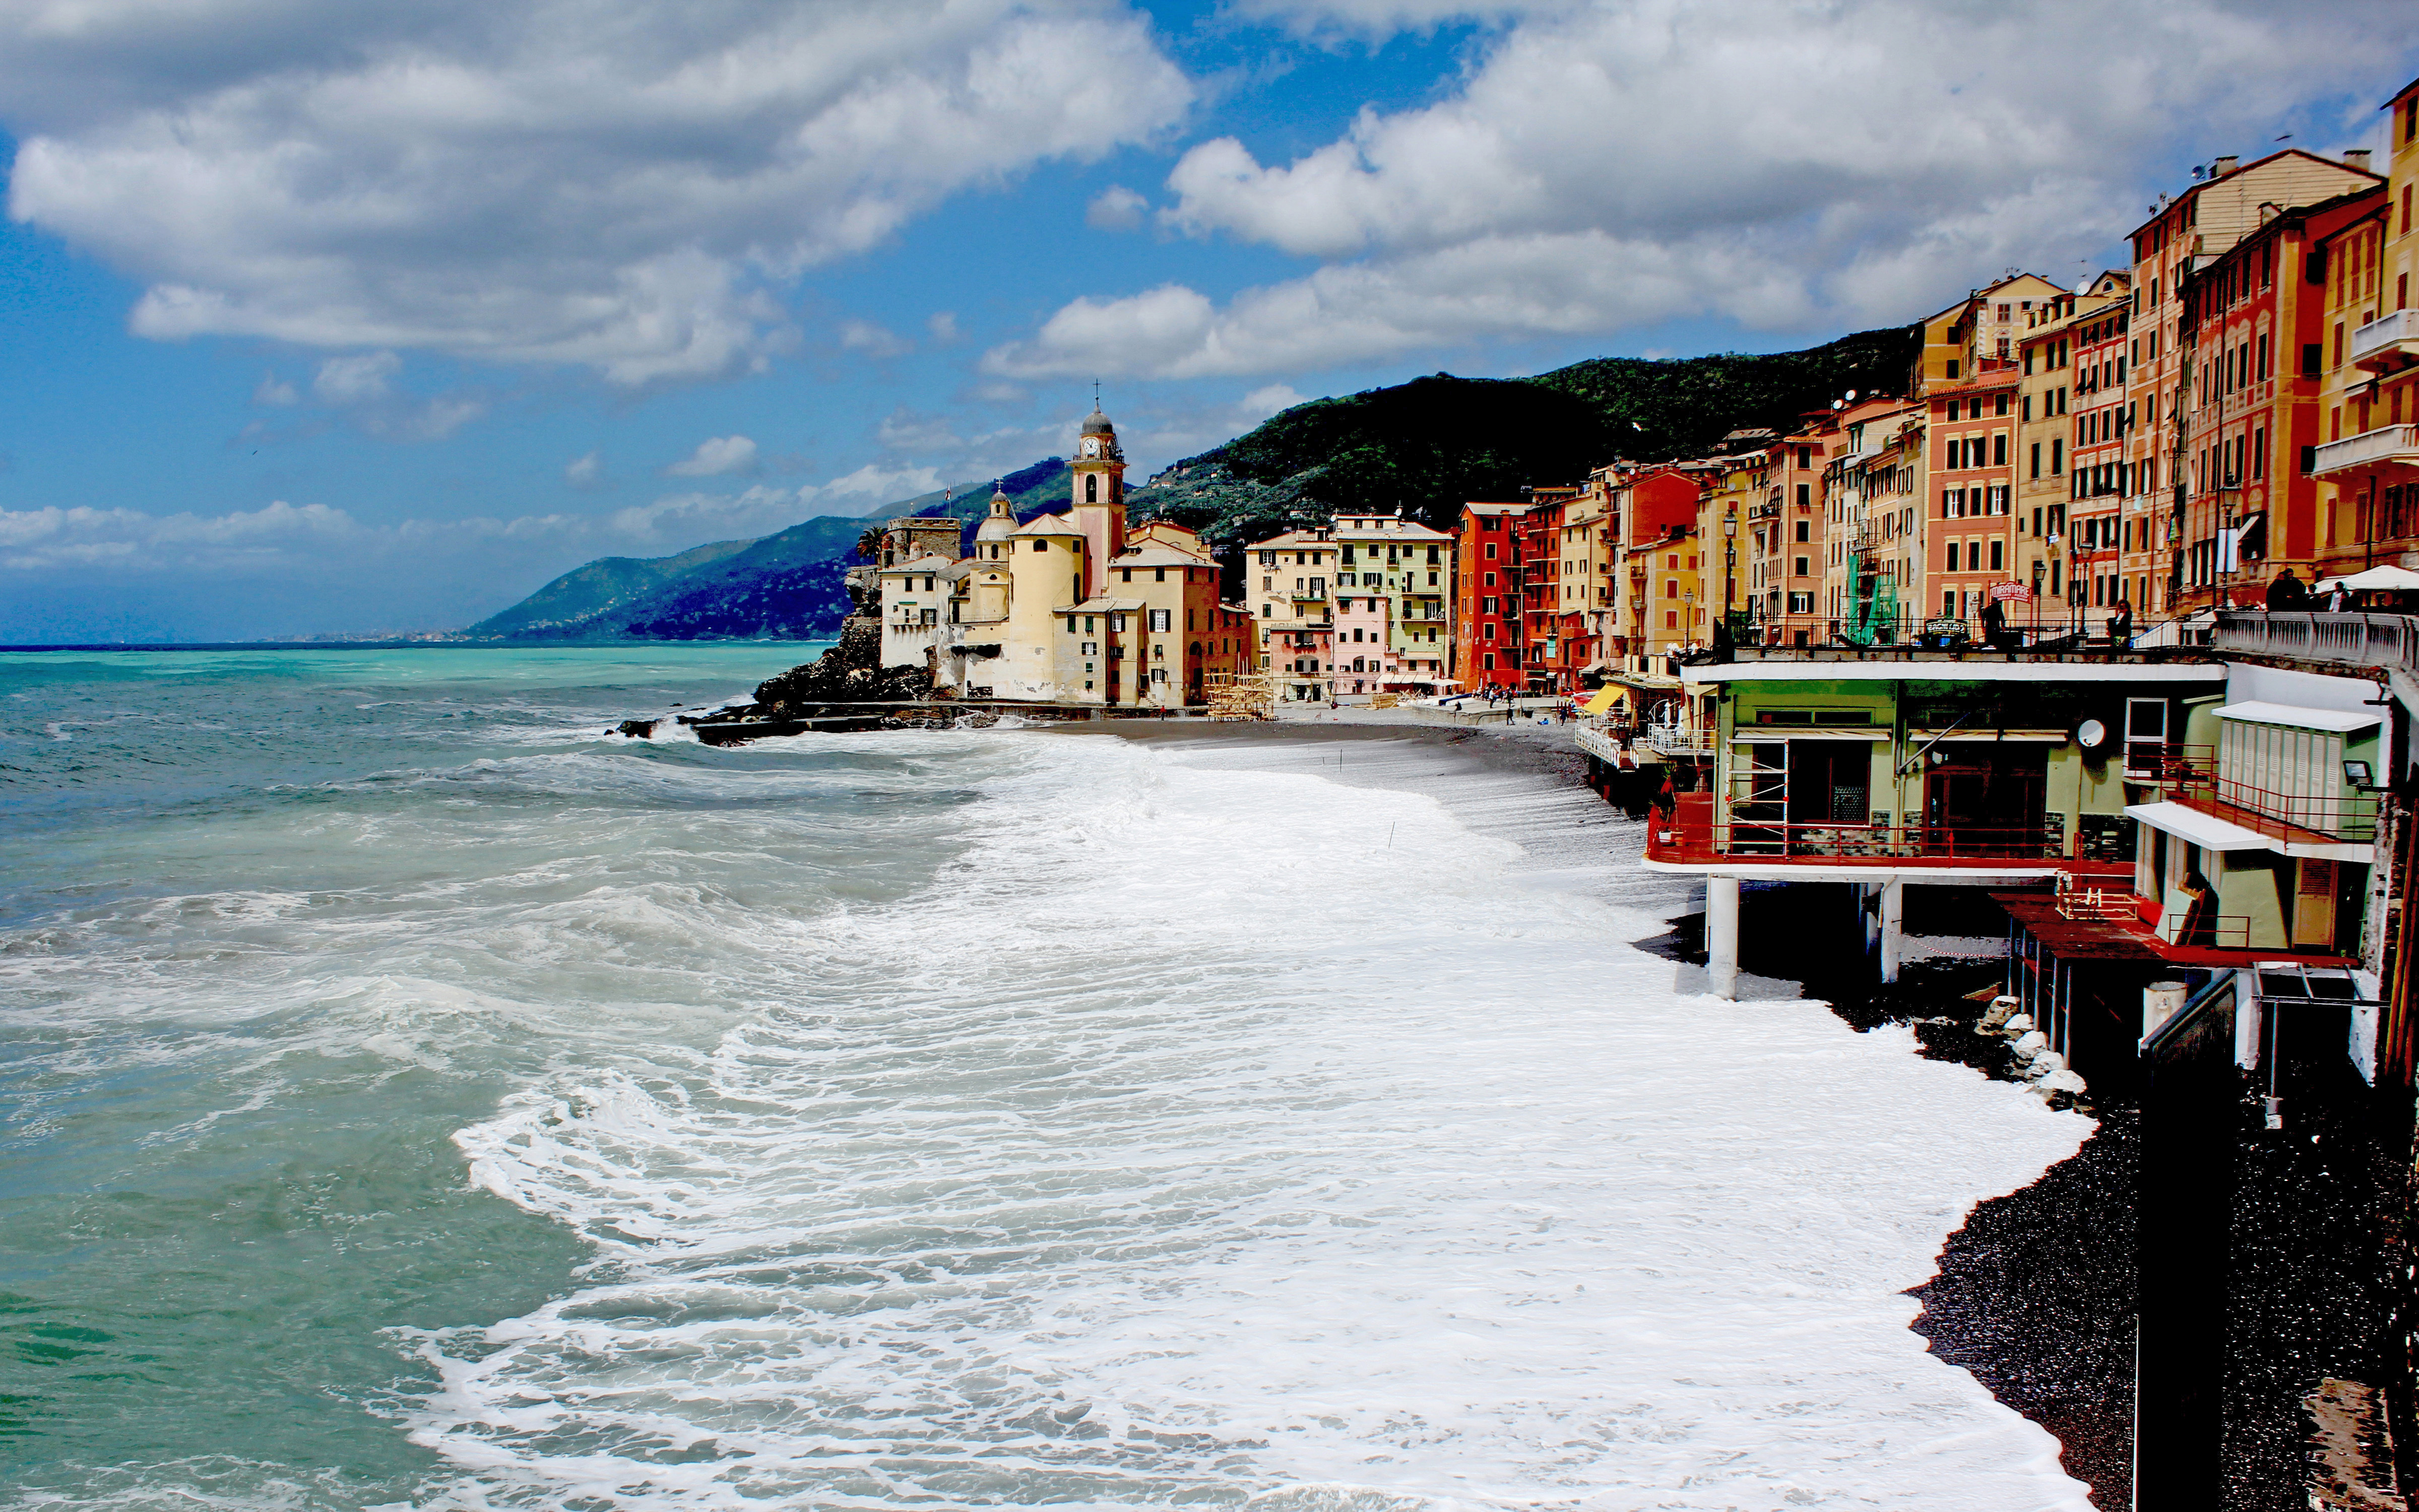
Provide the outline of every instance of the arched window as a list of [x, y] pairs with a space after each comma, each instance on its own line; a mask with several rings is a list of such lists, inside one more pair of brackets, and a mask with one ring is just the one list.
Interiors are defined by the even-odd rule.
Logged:
[[1099, 474], [1086, 474], [1086, 503], [1093, 503], [1098, 501], [1099, 494]]

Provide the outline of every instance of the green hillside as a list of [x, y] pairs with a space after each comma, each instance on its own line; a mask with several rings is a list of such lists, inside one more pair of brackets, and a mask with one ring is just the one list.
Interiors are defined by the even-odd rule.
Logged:
[[754, 543], [745, 540], [716, 542], [660, 558], [608, 557], [596, 559], [562, 574], [516, 604], [470, 628], [469, 634], [485, 637], [514, 636], [582, 623]]

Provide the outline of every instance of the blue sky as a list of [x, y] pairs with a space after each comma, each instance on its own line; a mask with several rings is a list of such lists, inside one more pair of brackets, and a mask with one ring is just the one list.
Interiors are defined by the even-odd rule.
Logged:
[[2111, 259], [2147, 200], [2218, 153], [2371, 145], [2378, 101], [2419, 69], [2419, 8], [2265, 6], [2225, 0], [1268, 0], [1139, 8], [1096, 0], [774, 6], [595, 0], [337, 8], [284, 0], [24, 0], [0, 7], [0, 157], [9, 175], [0, 262], [0, 641], [202, 639], [445, 628], [481, 618], [591, 557], [661, 554], [1000, 472], [1063, 449], [1095, 379], [1145, 471], [1225, 440], [1290, 402], [1439, 372], [1518, 374], [1591, 356], [1788, 348], [1921, 315], [2011, 266], [2076, 277]]

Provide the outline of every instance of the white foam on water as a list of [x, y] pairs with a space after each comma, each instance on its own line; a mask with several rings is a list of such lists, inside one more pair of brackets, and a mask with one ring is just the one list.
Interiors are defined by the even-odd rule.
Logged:
[[[1671, 965], [1626, 944], [1654, 922], [1579, 885], [1535, 886], [1520, 847], [1471, 830], [1434, 797], [1102, 739], [903, 734], [849, 739], [940, 771], [981, 744], [1017, 758], [941, 824], [974, 845], [927, 893], [783, 921], [796, 998], [748, 1013], [699, 1055], [562, 1069], [457, 1138], [477, 1184], [592, 1237], [591, 1285], [498, 1325], [411, 1336], [443, 1383], [408, 1409], [408, 1430], [455, 1469], [424, 1505], [665, 1507], [1262, 1504], [1288, 1506], [2085, 1508], [2050, 1437], [1928, 1353], [1907, 1326], [1942, 1240], [1976, 1200], [2023, 1185], [2076, 1147], [2089, 1123], [1961, 1067], [1920, 1059], [1905, 1031], [1856, 1034], [1818, 1003], [1675, 996]], [[1583, 814], [1540, 804], [1523, 822], [1570, 840], [1551, 864], [1582, 878]]]

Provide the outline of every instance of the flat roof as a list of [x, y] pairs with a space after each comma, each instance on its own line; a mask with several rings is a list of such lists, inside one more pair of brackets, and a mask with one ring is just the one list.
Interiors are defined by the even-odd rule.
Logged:
[[2175, 682], [2224, 682], [2226, 667], [2215, 663], [2073, 658], [1974, 659], [1949, 653], [1917, 653], [1886, 659], [1760, 661], [1682, 666], [1683, 683], [1822, 681], [2060, 682], [2065, 681]]
[[2213, 710], [2217, 718], [2325, 731], [2347, 733], [2375, 726], [2383, 721], [2380, 713], [2321, 710], [2257, 701], [2227, 704]]

